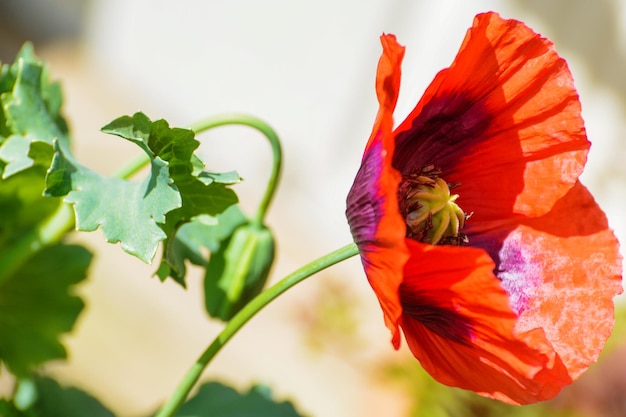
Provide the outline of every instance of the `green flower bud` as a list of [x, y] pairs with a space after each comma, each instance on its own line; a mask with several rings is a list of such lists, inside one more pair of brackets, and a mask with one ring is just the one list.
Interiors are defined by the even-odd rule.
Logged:
[[229, 320], [249, 301], [261, 292], [266, 282], [275, 255], [275, 244], [273, 235], [267, 227], [246, 223], [235, 230], [229, 239], [225, 241], [218, 251], [211, 254], [206, 270], [205, 281], [205, 306], [210, 316], [225, 321]]

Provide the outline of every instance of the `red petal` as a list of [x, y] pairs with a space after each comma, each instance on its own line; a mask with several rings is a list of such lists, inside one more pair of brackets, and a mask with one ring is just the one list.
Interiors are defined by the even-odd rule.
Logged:
[[404, 312], [420, 310], [439, 309], [443, 322], [457, 321], [457, 325], [439, 325], [421, 319], [420, 315], [404, 313], [401, 324], [410, 349], [426, 370], [441, 383], [475, 391], [483, 395], [514, 404], [526, 404], [550, 398], [571, 381], [564, 366], [540, 330], [521, 335], [515, 333], [516, 316], [510, 309], [507, 295], [492, 272], [494, 266], [489, 256], [479, 249], [444, 246], [423, 245], [412, 241], [406, 243], [412, 256], [405, 266], [405, 278], [400, 289]]
[[401, 175], [390, 165], [395, 146], [392, 134], [393, 122], [393, 112], [397, 101], [401, 72], [400, 67], [405, 49], [397, 43], [394, 35], [382, 35], [383, 53], [379, 62], [376, 83], [377, 95], [380, 107], [372, 133], [368, 141], [364, 154], [362, 164], [347, 198], [347, 216], [353, 236], [359, 248], [367, 277], [382, 307], [386, 326], [392, 331], [392, 343], [398, 348], [400, 341], [398, 326], [401, 313], [398, 291], [402, 276], [403, 265], [408, 255], [404, 244], [405, 224], [398, 208], [397, 194]]
[[418, 105], [397, 130], [397, 154], [393, 165], [403, 171], [431, 163], [442, 170], [447, 182], [460, 183], [458, 204], [475, 215], [467, 227], [476, 229], [482, 220], [501, 219], [517, 214], [532, 216], [542, 215], [551, 209], [554, 203], [570, 189], [582, 171], [588, 147], [577, 94], [566, 62], [556, 54], [550, 41], [539, 36], [521, 22], [501, 19], [495, 12], [477, 16], [450, 68], [439, 73]]
[[372, 133], [366, 146], [366, 151], [372, 143], [379, 140], [378, 135], [382, 134], [386, 149], [392, 153], [394, 149], [394, 145], [391, 139], [391, 134], [393, 127], [393, 113], [398, 99], [401, 77], [401, 64], [404, 56], [405, 48], [397, 43], [396, 36], [389, 34], [385, 34], [380, 37], [383, 51], [378, 63], [376, 79], [376, 91], [379, 104], [379, 110], [374, 125]]
[[578, 182], [564, 198], [560, 200], [551, 212], [542, 217], [528, 220], [508, 235], [500, 253], [501, 262], [498, 275], [504, 286], [511, 295], [514, 309], [521, 315], [515, 329], [520, 333], [539, 328], [543, 330], [568, 369], [572, 378], [576, 379], [591, 363], [595, 362], [612, 330], [614, 319], [613, 297], [622, 292], [621, 280], [622, 260], [618, 250], [618, 242], [608, 227], [606, 218], [585, 187]]

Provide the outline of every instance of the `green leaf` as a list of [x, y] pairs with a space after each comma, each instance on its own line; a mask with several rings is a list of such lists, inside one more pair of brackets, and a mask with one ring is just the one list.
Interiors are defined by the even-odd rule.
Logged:
[[82, 247], [57, 244], [43, 249], [36, 253], [16, 272], [0, 283], [0, 360], [4, 362], [11, 372], [19, 376], [27, 376], [34, 367], [48, 360], [66, 357], [66, 351], [59, 341], [60, 335], [70, 331], [83, 307], [83, 303], [80, 298], [72, 294], [72, 286], [84, 280], [92, 255]]
[[23, 412], [17, 409], [13, 403], [9, 401], [4, 399], [0, 399], [0, 417], [38, 417], [30, 412]]
[[180, 206], [180, 195], [171, 184], [167, 164], [158, 157], [151, 161], [150, 175], [141, 181], [132, 182], [117, 178], [103, 176], [77, 163], [58, 146], [47, 179], [48, 186], [46, 196], [61, 196], [66, 192], [65, 202], [73, 204], [76, 217], [76, 229], [83, 231], [94, 231], [100, 226], [107, 241], [114, 243], [120, 242], [123, 249], [147, 263], [151, 261], [161, 240], [166, 237], [165, 233], [157, 223], [165, 223], [165, 213]]
[[86, 392], [74, 387], [63, 387], [56, 381], [48, 377], [35, 376], [33, 379], [21, 380], [12, 402], [7, 400], [0, 400], [0, 417], [114, 417], [114, 414], [103, 405], [95, 398]]
[[0, 134], [2, 138], [0, 149], [0, 159], [7, 163], [3, 175], [6, 178], [32, 166], [34, 162], [30, 155], [30, 145], [41, 141], [51, 152], [53, 141], [58, 141], [65, 148], [69, 147], [69, 138], [66, 124], [60, 113], [62, 102], [62, 93], [59, 85], [48, 81], [48, 72], [46, 66], [37, 59], [30, 44], [25, 44], [12, 66], [3, 65], [0, 71], [0, 101], [1, 105], [0, 120]]
[[216, 252], [237, 227], [247, 222], [247, 218], [241, 211], [237, 205], [232, 205], [214, 218], [210, 217], [197, 216], [177, 229], [173, 239], [169, 240], [169, 244], [164, 247], [164, 252], [157, 275], [163, 280], [170, 276], [183, 285], [186, 272], [185, 261], [187, 260], [196, 265], [205, 266], [209, 260], [205, 252]]
[[175, 248], [174, 237], [181, 226], [195, 219], [202, 219], [198, 223], [210, 224], [218, 222], [214, 217], [238, 201], [236, 195], [228, 186], [241, 181], [237, 173], [210, 173], [203, 171], [204, 165], [193, 153], [199, 145], [192, 130], [171, 127], [163, 120], [151, 121], [142, 113], [137, 113], [131, 117], [127, 116], [118, 118], [103, 128], [104, 132], [116, 135], [136, 143], [150, 155], [156, 155], [168, 164], [170, 176], [181, 197], [181, 203], [179, 207], [167, 213], [165, 224], [161, 225], [167, 237], [163, 247], [166, 263], [160, 266], [157, 274], [163, 281], [169, 274], [181, 285], [185, 286], [184, 277], [185, 271], [184, 264], [175, 260], [169, 263], [168, 252], [180, 252], [180, 247]]
[[77, 230], [92, 231], [101, 227], [108, 242], [120, 242], [124, 250], [148, 263], [152, 260], [159, 242], [166, 239], [165, 247], [181, 225], [200, 215], [215, 216], [237, 201], [236, 194], [226, 186], [233, 182], [232, 175], [221, 176], [216, 174], [207, 183], [197, 177], [203, 172], [198, 170], [199, 164], [193, 152], [200, 145], [194, 138], [194, 133], [188, 129], [170, 128], [165, 120], [152, 121], [142, 113], [137, 113], [132, 116], [123, 116], [102, 127], [103, 131], [123, 138], [137, 145], [150, 157], [151, 171], [149, 176], [142, 181], [132, 182], [116, 178], [108, 178], [98, 174], [74, 161], [71, 155], [61, 146], [55, 146], [55, 155], [48, 175], [46, 195], [55, 196], [67, 195], [64, 201], [75, 204]]
[[57, 382], [49, 378], [40, 377], [34, 380], [37, 390], [37, 400], [31, 410], [34, 416], [43, 417], [114, 417], [114, 414], [105, 407], [96, 399], [87, 393], [79, 389], [71, 387], [63, 387]]
[[0, 180], [0, 251], [9, 246], [15, 244], [16, 240], [38, 225], [41, 221], [54, 213], [62, 201], [58, 198], [49, 198], [42, 196], [42, 191], [45, 187], [45, 168], [37, 164], [4, 180]]
[[6, 162], [2, 176], [3, 180], [31, 167], [37, 165], [45, 168], [41, 177], [45, 177], [45, 173], [49, 166], [53, 156], [53, 148], [46, 143], [37, 141], [29, 136], [13, 135], [8, 137], [0, 148], [0, 159]]
[[272, 398], [270, 390], [266, 387], [257, 385], [252, 387], [247, 393], [240, 393], [232, 388], [216, 382], [210, 382], [202, 385], [196, 395], [181, 406], [175, 417], [246, 417], [250, 416], [259, 417], [301, 417], [291, 402], [277, 402]]
[[232, 185], [241, 182], [241, 178], [236, 171], [232, 171], [224, 173], [213, 173], [204, 171], [198, 173], [198, 177], [201, 181], [207, 185], [213, 182], [215, 182], [227, 185]]
[[7, 163], [2, 174], [2, 178], [5, 179], [16, 173], [17, 173], [32, 166], [34, 162], [28, 155], [33, 138], [31, 137], [19, 135], [12, 135], [6, 139], [0, 149], [0, 158]]
[[180, 227], [180, 223], [188, 222], [195, 216], [206, 214], [213, 216], [218, 214], [238, 201], [235, 193], [225, 186], [239, 182], [239, 176], [235, 173], [218, 174], [200, 171], [199, 160], [193, 153], [199, 145], [198, 141], [194, 139], [194, 132], [188, 129], [170, 128], [166, 120], [159, 120], [152, 122], [142, 113], [136, 113], [132, 118], [127, 116], [119, 118], [101, 129], [105, 132], [116, 135], [137, 143], [149, 154], [152, 152], [168, 163], [170, 175], [179, 191], [182, 197], [182, 206], [168, 215], [168, 224], [174, 227]]

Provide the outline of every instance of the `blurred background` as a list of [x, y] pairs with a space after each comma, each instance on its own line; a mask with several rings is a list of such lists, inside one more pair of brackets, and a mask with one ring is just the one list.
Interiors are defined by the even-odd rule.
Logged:
[[[395, 33], [407, 47], [397, 121], [410, 111], [437, 72], [450, 64], [475, 13], [490, 10], [521, 20], [554, 42], [559, 53], [568, 60], [580, 94], [589, 137], [593, 144], [583, 181], [591, 188], [621, 240], [626, 242], [626, 116], [626, 3], [616, 0], [513, 0], [509, 1], [413, 0], [228, 0], [0, 0], [0, 60], [10, 63], [24, 40], [33, 40], [38, 55], [49, 63], [53, 78], [61, 81], [65, 94], [65, 112], [72, 129], [78, 160], [103, 173], [110, 173], [138, 154], [139, 149], [117, 138], [99, 133], [99, 128], [116, 117], [142, 110], [152, 119], [165, 118], [174, 126], [185, 126], [205, 116], [234, 111], [250, 113], [269, 122], [282, 137], [285, 157], [282, 182], [267, 221], [280, 241], [272, 281], [351, 240], [344, 214], [345, 198], [355, 174], [377, 110], [374, 82], [382, 32]], [[599, 363], [555, 400], [535, 407], [511, 408], [433, 383], [404, 347], [398, 353], [392, 349], [377, 302], [366, 281], [359, 260], [352, 259], [299, 285], [256, 317], [218, 356], [202, 379], [223, 381], [245, 390], [255, 381], [269, 385], [280, 399], [291, 400], [304, 415], [329, 417], [432, 416], [626, 416], [626, 339], [621, 324]], [[90, 392], [120, 416], [145, 416], [171, 393], [187, 369], [222, 327], [207, 319], [203, 306], [199, 271], [192, 269], [187, 292], [173, 283], [151, 278], [155, 268], [127, 255], [117, 246], [104, 243], [100, 232], [74, 236], [97, 253], [89, 281], [78, 289], [88, 304], [73, 334], [66, 339], [70, 360], [49, 365], [47, 372], [69, 385], [77, 385]], [[244, 210], [252, 211], [262, 195], [272, 157], [263, 137], [244, 127], [227, 127], [201, 134], [203, 158], [211, 170], [238, 170], [246, 181], [237, 187]]]

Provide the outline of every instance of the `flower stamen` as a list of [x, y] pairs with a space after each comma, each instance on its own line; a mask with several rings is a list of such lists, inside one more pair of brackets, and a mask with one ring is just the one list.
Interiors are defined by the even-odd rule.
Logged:
[[448, 184], [440, 176], [440, 171], [429, 165], [412, 174], [404, 176], [399, 191], [400, 207], [407, 226], [407, 237], [426, 243], [437, 244], [459, 245], [467, 242], [467, 237], [459, 231], [465, 226], [465, 221], [469, 218], [456, 202], [459, 195], [450, 193], [450, 188], [456, 188], [460, 184]]

